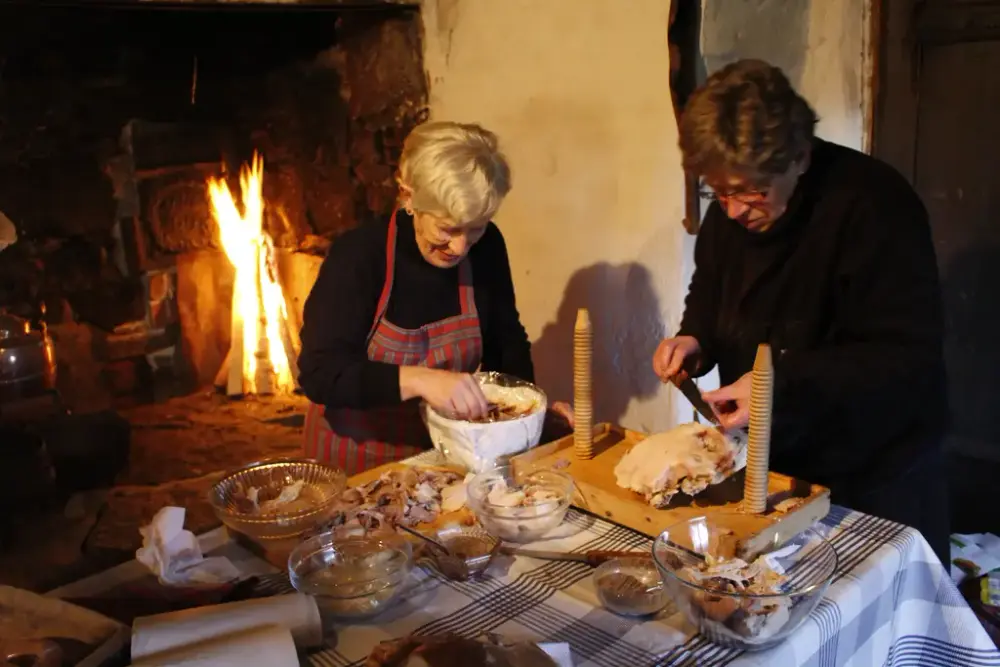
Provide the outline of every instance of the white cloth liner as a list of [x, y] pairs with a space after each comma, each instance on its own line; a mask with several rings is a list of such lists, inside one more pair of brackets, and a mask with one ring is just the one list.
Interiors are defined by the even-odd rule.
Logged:
[[488, 401], [495, 403], [514, 404], [535, 404], [532, 412], [517, 419], [488, 423], [475, 423], [467, 421], [450, 419], [443, 416], [424, 404], [423, 413], [433, 445], [450, 462], [476, 473], [483, 472], [494, 468], [499, 457], [520, 453], [537, 445], [541, 437], [547, 406], [547, 396], [535, 385], [497, 373], [477, 373], [475, 377], [479, 380]]

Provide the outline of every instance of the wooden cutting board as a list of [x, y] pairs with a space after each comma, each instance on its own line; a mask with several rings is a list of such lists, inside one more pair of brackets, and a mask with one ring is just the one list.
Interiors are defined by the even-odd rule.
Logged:
[[538, 468], [560, 468], [574, 478], [579, 492], [573, 502], [574, 506], [652, 537], [656, 537], [665, 529], [679, 522], [711, 512], [728, 512], [726, 523], [742, 541], [745, 548], [756, 551], [770, 544], [781, 543], [826, 516], [830, 507], [830, 494], [827, 488], [771, 472], [769, 479], [768, 511], [762, 515], [744, 514], [739, 510], [743, 494], [743, 472], [738, 473], [721, 483], [710, 487], [694, 498], [678, 493], [666, 509], [657, 509], [649, 505], [642, 496], [617, 485], [614, 470], [619, 461], [632, 447], [645, 438], [645, 434], [606, 424], [595, 426], [594, 457], [589, 460], [575, 459], [572, 435], [513, 457], [512, 462], [519, 473], [523, 466]]
[[[299, 537], [276, 540], [256, 540], [245, 535], [227, 529], [231, 538], [256, 555], [265, 559], [272, 565], [281, 569], [287, 569], [290, 552], [303, 540]], [[414, 528], [429, 535], [446, 526], [457, 524], [470, 525], [475, 522], [475, 517], [469, 509], [464, 507], [457, 511], [441, 513], [434, 522], [421, 524]], [[384, 473], [409, 467], [405, 462], [392, 462], [359, 473], [348, 479], [347, 484], [349, 488], [369, 483], [377, 479]], [[465, 472], [456, 467], [428, 466], [416, 466], [422, 468], [445, 469], [453, 471], [464, 477]]]

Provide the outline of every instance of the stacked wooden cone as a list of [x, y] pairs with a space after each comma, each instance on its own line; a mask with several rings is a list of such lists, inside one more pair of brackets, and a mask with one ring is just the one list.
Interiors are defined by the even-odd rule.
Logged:
[[772, 417], [774, 375], [771, 350], [768, 345], [763, 344], [758, 347], [752, 373], [752, 389], [750, 403], [749, 438], [743, 502], [743, 510], [749, 513], [764, 514], [767, 508], [769, 469], [769, 457]]
[[588, 460], [593, 458], [593, 415], [592, 392], [592, 328], [588, 309], [579, 309], [574, 330], [574, 451], [577, 459]]

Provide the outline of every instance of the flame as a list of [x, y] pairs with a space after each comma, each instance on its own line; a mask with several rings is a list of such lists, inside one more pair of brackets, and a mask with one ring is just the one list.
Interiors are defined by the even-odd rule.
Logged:
[[240, 175], [242, 214], [224, 179], [209, 179], [208, 188], [213, 214], [218, 226], [221, 244], [235, 271], [232, 311], [233, 322], [242, 328], [242, 341], [233, 339], [231, 345], [242, 345], [243, 382], [248, 393], [289, 392], [294, 391], [295, 383], [282, 332], [283, 326], [287, 321], [287, 307], [279, 279], [272, 240], [263, 228], [263, 159], [255, 153], [250, 165], [243, 164]]

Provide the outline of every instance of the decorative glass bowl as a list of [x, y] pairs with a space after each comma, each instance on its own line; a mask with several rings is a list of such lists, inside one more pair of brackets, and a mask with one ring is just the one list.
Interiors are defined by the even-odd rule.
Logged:
[[[326, 519], [346, 486], [346, 476], [343, 471], [311, 459], [276, 459], [251, 464], [228, 474], [213, 486], [209, 493], [209, 501], [218, 519], [229, 528], [254, 539], [267, 540], [282, 539], [298, 536]], [[278, 504], [270, 511], [254, 499], [264, 502], [278, 498], [284, 490], [302, 481], [301, 489], [294, 501], [287, 504], [287, 511]]]

